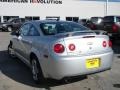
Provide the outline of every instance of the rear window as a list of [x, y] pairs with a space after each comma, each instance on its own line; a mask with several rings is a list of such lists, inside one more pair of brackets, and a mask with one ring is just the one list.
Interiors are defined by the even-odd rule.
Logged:
[[98, 20], [98, 18], [96, 17], [92, 18], [91, 19], [92, 22], [97, 22]]
[[79, 24], [72, 22], [45, 22], [47, 23], [42, 23], [41, 22], [40, 27], [42, 31], [45, 35], [54, 35], [60, 33], [72, 32], [76, 31], [80, 31], [89, 30], [89, 29]]
[[102, 22], [102, 18], [100, 17], [92, 17], [91, 20], [91, 22], [95, 23], [99, 23]]

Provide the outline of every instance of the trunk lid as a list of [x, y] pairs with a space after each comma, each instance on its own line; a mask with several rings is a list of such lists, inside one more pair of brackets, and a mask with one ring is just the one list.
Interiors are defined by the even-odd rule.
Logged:
[[[103, 53], [111, 49], [109, 46], [108, 41], [109, 43], [109, 39], [108, 36], [104, 35], [84, 35], [80, 36], [66, 37], [64, 38], [65, 46], [66, 50], [69, 55], [87, 55], [94, 54]], [[70, 50], [70, 46], [71, 44], [75, 46], [76, 47], [71, 47], [74, 48], [76, 49], [74, 50]], [[104, 47], [105, 44], [106, 47]]]

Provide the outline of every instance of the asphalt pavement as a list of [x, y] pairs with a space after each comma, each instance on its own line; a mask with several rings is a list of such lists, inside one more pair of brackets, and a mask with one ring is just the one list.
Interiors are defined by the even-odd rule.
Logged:
[[61, 80], [59, 81], [51, 79], [46, 80], [44, 83], [40, 83], [39, 85], [36, 85], [32, 79], [32, 76], [30, 68], [29, 68], [22, 62], [18, 59], [17, 58], [15, 59], [10, 58], [8, 54], [7, 53], [7, 47], [9, 43], [11, 36], [9, 32], [0, 32], [0, 90], [120, 90], [120, 44], [118, 40], [117, 44], [113, 45], [113, 49], [115, 54], [114, 55], [114, 59], [112, 67], [112, 69], [104, 72], [99, 73], [86, 76], [82, 77], [78, 77], [70, 78], [67, 80]]

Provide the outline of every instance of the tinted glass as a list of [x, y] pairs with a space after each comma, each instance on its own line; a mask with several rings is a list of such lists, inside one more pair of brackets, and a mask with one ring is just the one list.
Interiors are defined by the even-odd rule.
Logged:
[[120, 22], [120, 17], [116, 17], [116, 22]]
[[114, 16], [106, 16], [108, 17], [104, 17], [104, 22], [114, 22]]
[[12, 21], [15, 23], [20, 23], [20, 19], [16, 19]]
[[98, 18], [96, 17], [92, 18], [91, 19], [92, 22], [97, 22], [98, 20]]
[[47, 22], [49, 23], [44, 23], [40, 24], [40, 27], [42, 31], [45, 35], [53, 35], [59, 33], [64, 33], [68, 32], [81, 31], [87, 30], [89, 29], [79, 24], [72, 22], [58, 22], [60, 23], [54, 22]]
[[21, 22], [25, 22], [25, 19], [23, 18], [21, 18]]
[[13, 22], [14, 19], [12, 18], [7, 21], [9, 22]]
[[102, 22], [102, 18], [100, 17], [92, 17], [91, 20], [93, 23], [101, 23]]
[[33, 26], [31, 26], [29, 32], [29, 36], [39, 36], [40, 35], [37, 29]]
[[30, 28], [30, 25], [28, 24], [26, 24], [22, 26], [19, 33], [21, 34], [19, 35], [26, 36], [27, 36]]

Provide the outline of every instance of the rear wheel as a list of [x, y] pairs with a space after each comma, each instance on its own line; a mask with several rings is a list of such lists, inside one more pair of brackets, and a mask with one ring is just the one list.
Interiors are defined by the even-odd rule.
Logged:
[[32, 74], [33, 80], [34, 80], [36, 84], [38, 84], [44, 80], [44, 79], [40, 65], [37, 58], [35, 57], [34, 57], [31, 62], [32, 70]]

